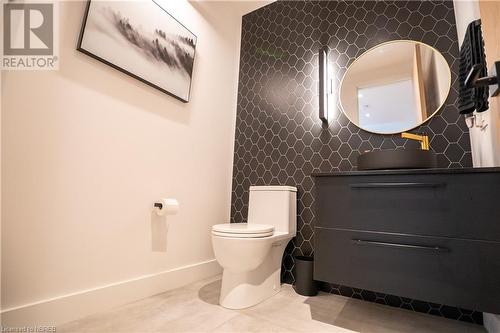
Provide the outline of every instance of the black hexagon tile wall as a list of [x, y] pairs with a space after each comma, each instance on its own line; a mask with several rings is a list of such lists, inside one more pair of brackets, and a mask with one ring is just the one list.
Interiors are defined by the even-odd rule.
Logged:
[[[440, 167], [470, 167], [472, 163], [468, 129], [457, 111], [458, 83], [458, 47], [453, 5], [452, 1], [278, 1], [244, 16], [243, 20], [233, 177], [231, 222], [243, 222], [247, 217], [248, 189], [250, 185], [293, 185], [298, 187], [298, 233], [286, 250], [283, 262], [283, 281], [293, 283], [293, 255], [309, 255], [313, 253], [314, 200], [312, 172], [346, 171], [356, 169], [356, 159], [361, 151], [416, 146], [417, 143], [402, 139], [398, 136], [385, 136], [368, 133], [354, 126], [341, 111], [337, 100], [328, 125], [323, 125], [318, 117], [318, 49], [328, 47], [328, 60], [334, 74], [333, 83], [336, 88], [333, 99], [337, 96], [341, 78], [350, 64], [365, 51], [382, 42], [400, 39], [410, 39], [424, 42], [438, 49], [449, 63], [452, 71], [452, 88], [444, 107], [428, 122], [416, 129], [429, 135], [432, 149], [438, 154]], [[431, 314], [478, 323], [482, 322], [482, 313], [343, 286], [324, 284], [323, 289], [330, 292]]]

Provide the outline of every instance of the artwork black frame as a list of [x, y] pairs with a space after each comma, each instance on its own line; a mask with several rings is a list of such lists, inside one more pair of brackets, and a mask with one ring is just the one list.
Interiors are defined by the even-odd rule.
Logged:
[[[82, 47], [82, 43], [84, 35], [88, 17], [89, 12], [92, 0], [88, 0], [86, 6], [83, 19], [82, 24], [79, 35], [77, 47], [77, 51], [85, 54], [121, 72], [138, 80], [143, 83], [152, 87], [184, 103], [188, 103], [191, 94], [192, 80], [192, 76], [190, 81], [188, 95], [188, 100], [178, 96], [171, 92], [121, 67], [116, 65], [105, 59], [96, 55], [93, 53], [86, 50]], [[149, 0], [151, 1], [180, 25], [194, 36], [196, 40], [195, 45], [195, 50], [193, 58], [193, 69], [196, 57], [196, 46], [198, 37], [179, 21], [169, 13], [161, 6], [154, 0]]]

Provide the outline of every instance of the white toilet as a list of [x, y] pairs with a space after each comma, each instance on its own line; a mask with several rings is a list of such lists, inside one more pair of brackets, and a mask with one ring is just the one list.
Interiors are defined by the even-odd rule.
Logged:
[[296, 234], [296, 188], [288, 186], [250, 186], [248, 217], [248, 223], [239, 223], [214, 225], [212, 229], [212, 241], [216, 259], [223, 268], [222, 286], [219, 302], [221, 306], [231, 309], [241, 309], [255, 305], [274, 295], [280, 291], [281, 286], [280, 282], [281, 264], [284, 251], [287, 244]]

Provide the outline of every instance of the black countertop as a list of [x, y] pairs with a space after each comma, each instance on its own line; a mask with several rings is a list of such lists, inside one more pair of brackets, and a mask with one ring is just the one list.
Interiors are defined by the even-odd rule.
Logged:
[[312, 173], [311, 176], [316, 177], [344, 176], [352, 176], [375, 175], [408, 175], [413, 174], [417, 175], [426, 174], [458, 174], [481, 173], [500, 173], [500, 167], [489, 167], [485, 168], [446, 168], [424, 169], [407, 169], [385, 170], [376, 170], [354, 171], [342, 171], [334, 172], [316, 173]]

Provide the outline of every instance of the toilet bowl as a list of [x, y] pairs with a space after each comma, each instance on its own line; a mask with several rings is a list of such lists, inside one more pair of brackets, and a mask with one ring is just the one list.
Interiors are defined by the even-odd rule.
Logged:
[[280, 291], [281, 262], [286, 245], [296, 234], [296, 188], [287, 186], [251, 186], [250, 190], [248, 216], [248, 223], [219, 224], [212, 227], [212, 242], [216, 258], [223, 269], [221, 292], [219, 302], [221, 306], [231, 309], [241, 309], [255, 305], [274, 295]]

